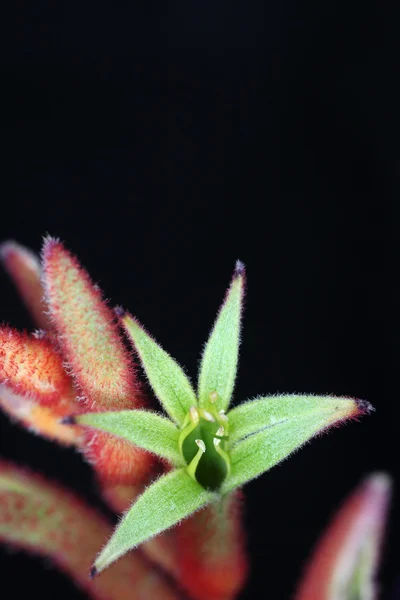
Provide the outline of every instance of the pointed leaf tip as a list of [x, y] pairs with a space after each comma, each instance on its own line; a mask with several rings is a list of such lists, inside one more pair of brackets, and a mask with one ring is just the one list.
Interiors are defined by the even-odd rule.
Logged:
[[243, 263], [237, 261], [230, 285], [216, 319], [212, 330], [204, 349], [200, 367], [198, 390], [199, 401], [202, 406], [208, 404], [211, 396], [215, 396], [218, 409], [226, 409], [231, 401], [236, 376], [238, 360], [245, 281], [245, 271]]
[[68, 415], [70, 416], [66, 416], [60, 419], [60, 424], [65, 425], [76, 425], [77, 423], [76, 416], [72, 415]]
[[126, 313], [125, 309], [121, 306], [118, 305], [114, 307], [114, 313], [118, 319], [122, 319], [126, 314]]
[[375, 408], [368, 401], [359, 399], [355, 399], [355, 401], [359, 410], [360, 414], [369, 414], [373, 412], [375, 412]]
[[239, 260], [237, 260], [235, 266], [234, 274], [234, 278], [235, 278], [246, 275], [245, 274], [245, 267], [244, 263]]
[[59, 240], [52, 238], [46, 238], [42, 252], [43, 262], [43, 276], [47, 301], [54, 324], [58, 334], [64, 355], [71, 366], [79, 387], [96, 408], [105, 410], [130, 408], [141, 403], [141, 399], [129, 356], [122, 343], [113, 312], [103, 300], [98, 287], [94, 285], [85, 269], [81, 267], [76, 257], [66, 250]]
[[89, 577], [90, 580], [93, 580], [96, 576], [98, 573], [97, 568], [94, 566], [92, 566], [90, 570]]

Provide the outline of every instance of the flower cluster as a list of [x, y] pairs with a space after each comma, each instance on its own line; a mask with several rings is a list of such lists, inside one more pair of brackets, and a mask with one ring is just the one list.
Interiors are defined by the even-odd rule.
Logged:
[[[203, 352], [196, 390], [182, 368], [146, 331], [138, 320], [120, 308], [110, 310], [86, 272], [58, 240], [47, 238], [45, 242], [41, 264], [25, 249], [11, 242], [3, 246], [3, 259], [28, 306], [41, 326], [41, 331], [30, 335], [5, 327], [0, 328], [0, 404], [4, 410], [38, 433], [79, 448], [93, 465], [107, 498], [121, 509], [131, 504], [111, 537], [94, 562], [90, 573], [94, 576], [130, 550], [142, 544], [151, 557], [172, 574], [193, 598], [225, 599], [234, 597], [245, 579], [246, 566], [237, 513], [231, 511], [241, 487], [282, 461], [311, 438], [331, 426], [371, 411], [372, 407], [366, 402], [345, 397], [290, 394], [261, 397], [230, 407], [237, 371], [245, 277], [244, 264], [237, 262], [230, 285]], [[218, 538], [218, 519], [222, 519], [229, 547], [213, 552], [213, 535], [207, 537], [207, 551], [216, 565], [216, 576], [207, 571], [207, 559], [193, 557], [193, 548], [201, 547], [204, 536], [201, 516], [206, 510]], [[132, 344], [160, 406], [158, 411], [151, 408], [142, 390], [128, 352], [120, 337], [120, 327]], [[183, 536], [188, 557], [167, 559], [168, 537], [158, 535], [183, 521], [188, 535]], [[224, 567], [229, 563], [234, 566], [229, 576], [224, 576]], [[208, 591], [198, 589], [203, 580]]]

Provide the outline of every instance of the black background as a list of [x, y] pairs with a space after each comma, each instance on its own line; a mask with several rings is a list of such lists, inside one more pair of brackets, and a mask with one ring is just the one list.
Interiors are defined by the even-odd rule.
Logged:
[[[367, 472], [384, 469], [400, 481], [397, 440], [400, 405], [393, 370], [393, 340], [399, 340], [393, 312], [399, 297], [392, 282], [399, 270], [393, 257], [398, 224], [389, 206], [397, 195], [399, 117], [397, 19], [389, 4], [333, 2], [283, 0], [279, 2], [128, 2], [124, 3], [20, 2], [14, 49], [2, 58], [1, 138], [5, 157], [1, 164], [1, 239], [13, 238], [39, 251], [43, 234], [59, 236], [78, 256], [113, 303], [128, 307], [195, 378], [199, 355], [238, 257], [248, 267], [248, 289], [236, 402], [262, 393], [289, 392], [331, 393], [369, 399], [377, 412], [320, 438], [246, 488], [246, 512], [252, 572], [244, 598], [290, 599], [309, 551], [337, 505]], [[0, 418], [0, 455], [45, 472], [93, 500], [96, 491], [89, 470], [73, 452], [56, 448]], [[15, 598], [23, 597], [27, 585], [44, 599], [82, 597], [67, 580], [41, 560], [0, 554], [1, 586], [11, 586]], [[397, 572], [400, 547], [400, 515], [394, 508], [381, 571], [384, 592], [388, 598]], [[0, 274], [1, 319], [19, 328], [31, 325], [6, 275]]]

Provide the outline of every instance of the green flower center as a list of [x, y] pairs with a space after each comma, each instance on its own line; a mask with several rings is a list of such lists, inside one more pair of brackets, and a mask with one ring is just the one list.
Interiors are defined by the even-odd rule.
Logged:
[[185, 418], [179, 440], [180, 453], [187, 464], [187, 470], [191, 477], [206, 489], [214, 491], [218, 489], [230, 471], [230, 460], [227, 452], [229, 421], [223, 411], [218, 412], [215, 404], [217, 397], [216, 393], [212, 393], [206, 407], [198, 408], [193, 406]]

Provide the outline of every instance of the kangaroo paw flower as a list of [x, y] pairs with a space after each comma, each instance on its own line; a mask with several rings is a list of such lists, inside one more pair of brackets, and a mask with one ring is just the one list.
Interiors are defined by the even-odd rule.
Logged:
[[350, 600], [354, 598], [365, 600], [376, 600], [378, 591], [375, 580], [391, 491], [391, 480], [386, 474], [377, 473], [368, 477], [345, 502], [329, 525], [318, 544], [306, 570], [295, 597], [298, 600]]
[[69, 575], [78, 586], [86, 591], [89, 597], [98, 600], [140, 600], [144, 598], [156, 598], [160, 600], [177, 600], [179, 596], [155, 570], [137, 553], [124, 557], [114, 569], [91, 581], [88, 577], [93, 556], [102, 540], [110, 535], [111, 527], [105, 519], [70, 493], [38, 476], [7, 463], [0, 462], [0, 541], [5, 543], [52, 559], [56, 566]]
[[93, 285], [87, 273], [57, 239], [48, 238], [45, 242], [43, 250], [43, 278], [47, 302], [52, 320], [58, 336], [63, 354], [71, 367], [73, 376], [82, 392], [86, 397], [89, 405], [97, 409], [109, 410], [133, 408], [138, 406], [139, 391], [128, 354], [120, 339], [112, 311], [102, 299], [99, 289]]
[[[95, 412], [138, 408], [142, 406], [143, 400], [130, 358], [120, 338], [113, 312], [102, 299], [100, 291], [92, 282], [88, 274], [79, 264], [76, 258], [69, 253], [59, 241], [49, 238], [45, 242], [43, 252], [43, 278], [47, 302], [55, 331], [58, 337], [62, 352], [70, 368], [76, 384], [83, 396], [83, 401]], [[153, 464], [153, 456], [128, 444], [122, 440], [115, 440], [105, 433], [91, 431], [86, 433], [86, 440], [84, 447], [86, 458], [93, 464], [101, 479], [111, 481], [117, 484], [132, 484], [146, 479]]]
[[[332, 426], [371, 411], [372, 407], [366, 402], [343, 397], [300, 395], [285, 395], [259, 398], [229, 410], [237, 369], [244, 282], [244, 266], [238, 262], [229, 289], [202, 356], [197, 395], [183, 369], [146, 331], [129, 313], [117, 311], [122, 323], [140, 359], [149, 382], [167, 415], [163, 416], [143, 410], [87, 413], [76, 416], [75, 422], [83, 427], [108, 433], [151, 452], [169, 462], [171, 471], [148, 487], [128, 511], [95, 563], [96, 571], [101, 571], [126, 552], [176, 524], [201, 508], [210, 506], [192, 518], [193, 543], [206, 548], [201, 531], [196, 528], [205, 512], [215, 520], [224, 513], [224, 508], [235, 490], [280, 462], [314, 436]], [[218, 585], [223, 599], [223, 583], [227, 597], [237, 591], [245, 576], [246, 565], [240, 550], [233, 544], [232, 551], [241, 567], [238, 580], [215, 576], [215, 589], [208, 592], [218, 597]], [[234, 527], [228, 528], [220, 535], [211, 536], [209, 553], [228, 563], [219, 543], [223, 539], [240, 539]], [[200, 581], [207, 568], [207, 553], [186, 552], [181, 544], [183, 554]], [[181, 529], [190, 531], [190, 521], [185, 521]], [[177, 578], [188, 586], [184, 573]], [[180, 572], [170, 563], [171, 572]], [[172, 532], [177, 541], [180, 534]]]

